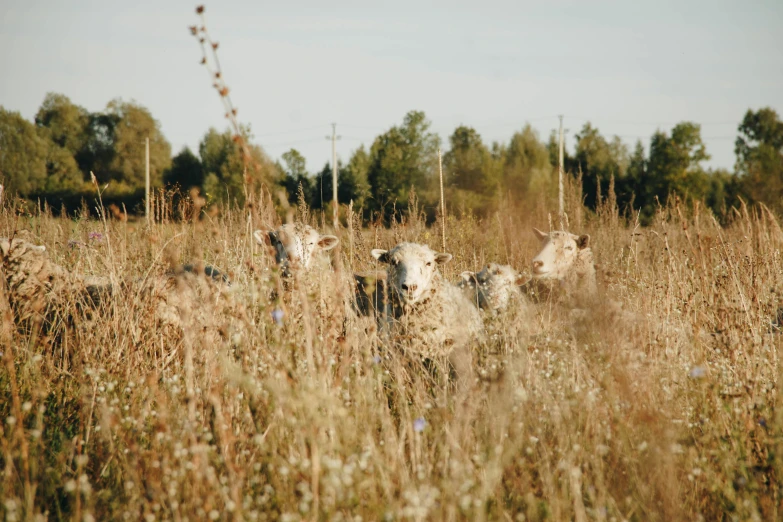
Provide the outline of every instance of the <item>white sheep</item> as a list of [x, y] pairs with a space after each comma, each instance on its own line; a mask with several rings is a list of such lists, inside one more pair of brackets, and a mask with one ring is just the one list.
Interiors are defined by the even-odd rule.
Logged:
[[533, 258], [531, 267], [533, 278], [529, 287], [538, 289], [547, 288], [559, 288], [567, 297], [574, 297], [578, 299], [591, 298], [596, 294], [596, 274], [592, 251], [589, 245], [590, 235], [577, 235], [564, 231], [553, 231], [548, 234], [533, 227], [534, 234], [541, 240], [542, 247], [539, 253]]
[[92, 277], [85, 278], [73, 274], [49, 260], [45, 246], [29, 242], [30, 234], [23, 231], [12, 239], [0, 237], [0, 250], [2, 254], [2, 272], [7, 284], [9, 303], [14, 310], [17, 320], [31, 319], [37, 322], [44, 320], [54, 310], [63, 306], [65, 296], [95, 297], [108, 280]]
[[[254, 240], [260, 245], [273, 247], [276, 264], [279, 268], [284, 291], [281, 296], [277, 291], [273, 291], [270, 297], [271, 302], [280, 299], [279, 304], [289, 320], [300, 324], [304, 320], [314, 320], [314, 326], [321, 336], [333, 338], [343, 338], [349, 334], [349, 319], [356, 317], [352, 304], [351, 282], [347, 279], [350, 275], [342, 271], [332, 270], [328, 258], [324, 253], [337, 247], [339, 240], [336, 236], [321, 234], [311, 226], [301, 223], [288, 223], [275, 230], [255, 230]], [[306, 311], [309, 317], [303, 317]]]
[[479, 308], [485, 311], [500, 313], [515, 304], [520, 305], [523, 297], [519, 286], [524, 282], [523, 277], [513, 268], [508, 265], [500, 265], [496, 263], [489, 263], [479, 272], [466, 271], [461, 274], [461, 278], [457, 285], [471, 302]]
[[372, 254], [375, 259], [388, 265], [387, 274], [388, 295], [386, 300], [383, 326], [395, 340], [403, 341], [406, 351], [426, 357], [449, 356], [454, 350], [467, 348], [472, 341], [483, 338], [483, 325], [479, 314], [456, 286], [443, 281], [437, 266], [452, 259], [452, 254], [435, 252], [425, 245], [413, 243], [400, 243], [391, 250], [373, 249]]
[[339, 239], [332, 235], [321, 235], [311, 226], [300, 223], [290, 223], [283, 225], [276, 230], [255, 230], [254, 235], [255, 241], [260, 245], [270, 246], [274, 248], [276, 261], [284, 277], [291, 277], [293, 271], [300, 268], [306, 271], [310, 269], [321, 253], [332, 249], [338, 245]]
[[[131, 295], [138, 295], [151, 302], [156, 324], [162, 327], [170, 326], [180, 331], [190, 327], [197, 328], [201, 334], [209, 332], [224, 335], [227, 331], [226, 312], [236, 308], [228, 295], [227, 285], [217, 284], [214, 271], [208, 275], [187, 267], [180, 273], [148, 278], [144, 281], [129, 279], [124, 280], [118, 285], [112, 285], [108, 277], [84, 276], [69, 271], [50, 260], [46, 248], [18, 237], [11, 240], [0, 237], [0, 250], [2, 254], [2, 272], [7, 284], [9, 301], [15, 313], [17, 321], [33, 320], [37, 322], [50, 320], [53, 312], [68, 312], [73, 298], [98, 309], [115, 294], [124, 290]], [[23, 238], [30, 235], [22, 233]]]

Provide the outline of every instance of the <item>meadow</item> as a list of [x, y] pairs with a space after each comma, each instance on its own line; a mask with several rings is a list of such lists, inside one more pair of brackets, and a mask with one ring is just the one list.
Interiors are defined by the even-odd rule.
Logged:
[[[16, 319], [3, 292], [2, 369], [0, 376], [1, 511], [5, 520], [389, 520], [609, 521], [780, 520], [783, 515], [783, 420], [780, 349], [783, 232], [776, 217], [763, 207], [738, 208], [721, 223], [702, 207], [673, 203], [659, 210], [646, 228], [606, 204], [596, 213], [571, 205], [570, 231], [589, 234], [598, 267], [599, 298], [592, 306], [578, 310], [554, 299], [533, 305], [531, 314], [510, 313], [491, 324], [492, 335], [472, 347], [473, 377], [460, 392], [446, 374], [396, 353], [370, 323], [341, 312], [339, 298], [350, 294], [350, 273], [383, 269], [368, 255], [371, 248], [390, 248], [403, 239], [441, 248], [440, 221], [427, 227], [413, 201], [404, 218], [385, 228], [353, 219], [337, 232], [342, 245], [329, 253], [332, 266], [316, 283], [283, 290], [271, 254], [253, 243], [252, 230], [280, 223], [270, 204], [202, 213], [200, 219], [167, 219], [148, 228], [141, 222], [54, 217], [46, 210], [1, 209], [0, 238], [26, 229], [37, 244], [46, 245], [50, 259], [73, 272], [123, 279], [157, 277], [186, 263], [203, 262], [227, 271], [233, 288], [208, 325], [186, 309], [209, 303], [181, 304], [182, 324], [176, 328], [159, 324], [153, 299], [128, 284], [88, 312], [76, 295], [64, 295], [47, 324]], [[530, 228], [550, 229], [551, 201], [527, 205], [507, 205], [486, 220], [458, 213], [446, 218], [447, 250], [455, 258], [440, 270], [449, 281], [492, 260], [527, 272], [539, 245]], [[289, 216], [321, 227], [319, 216], [301, 208], [289, 209]]]

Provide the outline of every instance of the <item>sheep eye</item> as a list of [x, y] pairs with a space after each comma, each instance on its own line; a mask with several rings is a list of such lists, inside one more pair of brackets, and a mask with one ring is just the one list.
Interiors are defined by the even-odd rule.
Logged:
[[431, 265], [432, 267], [432, 262], [427, 262], [426, 266], [430, 267]]

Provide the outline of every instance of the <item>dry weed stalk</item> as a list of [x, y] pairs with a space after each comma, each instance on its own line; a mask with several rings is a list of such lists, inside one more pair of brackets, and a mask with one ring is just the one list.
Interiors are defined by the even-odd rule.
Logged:
[[[730, 509], [741, 518], [775, 519], [780, 513], [775, 451], [779, 444], [779, 296], [771, 290], [783, 286], [779, 244], [768, 211], [741, 213], [743, 221], [722, 229], [700, 209], [663, 206], [651, 228], [589, 220], [581, 231], [592, 235], [604, 275], [602, 289], [614, 304], [576, 315], [554, 303], [538, 304], [531, 319], [504, 315], [486, 346], [477, 348], [472, 358], [477, 378], [467, 398], [456, 400], [441, 373], [399, 356], [371, 329], [352, 326], [341, 340], [342, 320], [327, 304], [347, 282], [331, 276], [270, 302], [276, 283], [264, 254], [254, 259], [256, 270], [237, 274], [247, 284], [245, 334], [206, 341], [196, 322], [181, 334], [150, 323], [155, 303], [147, 294], [113, 296], [104, 320], [64, 331], [62, 349], [78, 354], [71, 367], [58, 366], [40, 337], [22, 329], [5, 329], [4, 360], [15, 369], [15, 388], [7, 367], [0, 384], [8, 401], [1, 402], [3, 459], [14, 464], [4, 483], [5, 515], [40, 514], [58, 497], [63, 513], [104, 518], [158, 516], [162, 518], [209, 518], [211, 512], [229, 512], [247, 519], [329, 517], [348, 512], [369, 519], [386, 510], [402, 518], [513, 519], [522, 513], [527, 520], [632, 518], [638, 512], [647, 520], [711, 519]], [[245, 244], [246, 214], [231, 210], [215, 219], [216, 235], [193, 233], [176, 224], [156, 224], [157, 243], [150, 245], [144, 232], [119, 221], [78, 222], [73, 230], [48, 214], [35, 215], [36, 231], [55, 261], [69, 267], [143, 274], [160, 263], [165, 243], [187, 239], [188, 248], [216, 254], [223, 265], [240, 267], [250, 246]], [[451, 218], [451, 251], [461, 267], [501, 257], [523, 269], [537, 248], [534, 238], [514, 232], [545, 221], [546, 215], [515, 214], [508, 219]], [[354, 228], [354, 270], [373, 270], [365, 248], [392, 246], [398, 236], [439, 239], [440, 231], [414, 225], [413, 212], [395, 230]], [[114, 237], [112, 257], [105, 241], [71, 248], [72, 234], [84, 238], [95, 228]], [[33, 496], [25, 492], [24, 439]], [[16, 216], [5, 214], [0, 229], [14, 227]], [[491, 238], [503, 233], [504, 245]]]
[[254, 177], [250, 175], [251, 171], [257, 173], [261, 171], [261, 166], [253, 157], [249, 146], [245, 137], [245, 133], [237, 117], [238, 109], [233, 103], [230, 94], [230, 90], [221, 67], [217, 51], [220, 43], [214, 40], [207, 29], [204, 5], [196, 7], [196, 13], [200, 19], [200, 23], [189, 27], [191, 33], [197, 40], [201, 48], [202, 56], [200, 63], [206, 68], [213, 86], [218, 94], [223, 105], [225, 116], [228, 120], [234, 135], [233, 140], [241, 149], [244, 166], [243, 187], [246, 204], [252, 213], [254, 208], [253, 199], [255, 194]]

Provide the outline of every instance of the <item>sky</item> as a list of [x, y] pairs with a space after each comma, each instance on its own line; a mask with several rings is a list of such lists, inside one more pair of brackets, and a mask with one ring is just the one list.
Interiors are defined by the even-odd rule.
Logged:
[[[535, 1], [306, 1], [266, 2], [225, 0], [206, 5], [206, 24], [212, 38], [219, 42], [219, 59], [241, 123], [250, 124], [255, 139], [274, 160], [293, 147], [306, 156], [308, 171], [319, 171], [331, 158], [331, 123], [337, 123], [337, 155], [345, 162], [359, 145], [369, 146], [377, 135], [398, 124], [409, 110], [423, 110], [447, 148], [449, 135], [461, 124], [475, 127], [486, 142], [506, 142], [529, 121], [544, 141], [558, 126], [558, 115], [563, 114], [567, 148], [573, 151], [573, 137], [588, 120], [605, 136], [619, 135], [632, 148], [638, 138], [646, 145], [655, 130], [669, 131], [678, 121], [700, 122], [712, 168], [733, 168], [736, 128], [747, 110], [769, 106], [783, 115], [783, 1]], [[187, 26], [199, 23], [194, 2], [167, 1], [3, 0], [0, 4], [0, 105], [32, 120], [47, 92], [59, 92], [91, 111], [101, 111], [112, 98], [132, 99], [150, 109], [175, 153], [186, 145], [195, 151], [208, 127], [227, 128], [222, 105], [200, 60], [202, 52]]]

